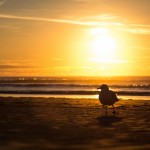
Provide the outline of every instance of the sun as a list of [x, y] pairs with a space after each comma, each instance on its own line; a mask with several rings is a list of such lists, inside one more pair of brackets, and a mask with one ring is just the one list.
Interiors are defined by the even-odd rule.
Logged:
[[92, 36], [92, 40], [90, 41], [90, 45], [93, 56], [94, 54], [95, 59], [101, 61], [105, 62], [109, 62], [115, 58], [117, 51], [116, 53], [117, 47], [117, 43], [115, 39], [111, 34], [108, 29], [104, 28], [94, 28], [96, 29], [91, 29], [90, 32]]

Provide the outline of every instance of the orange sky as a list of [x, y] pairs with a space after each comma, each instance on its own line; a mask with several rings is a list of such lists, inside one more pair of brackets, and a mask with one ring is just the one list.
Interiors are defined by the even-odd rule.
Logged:
[[0, 70], [1, 68], [0, 76], [63, 76], [61, 75], [70, 76], [96, 76], [115, 75], [119, 76], [134, 75], [143, 76], [150, 75], [150, 68], [149, 64], [150, 60], [150, 21], [149, 17], [150, 11], [149, 7], [150, 5], [150, 0], [110, 0], [47, 0], [0, 0]]

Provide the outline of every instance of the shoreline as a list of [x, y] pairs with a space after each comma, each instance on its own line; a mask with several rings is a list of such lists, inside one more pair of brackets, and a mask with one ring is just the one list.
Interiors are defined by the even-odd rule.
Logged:
[[101, 106], [97, 99], [76, 99], [64, 98], [22, 97], [0, 97], [0, 128], [1, 136], [0, 146], [1, 150], [25, 150], [37, 148], [35, 149], [40, 150], [59, 150], [64, 149], [73, 150], [77, 149], [86, 150], [100, 150], [98, 149], [107, 150], [150, 150], [150, 138], [149, 140], [150, 132], [150, 115], [150, 101], [140, 100], [121, 100], [115, 104], [116, 111], [116, 115], [112, 115], [112, 111], [111, 106], [108, 110], [108, 115], [101, 114]]
[[[40, 97], [43, 98], [41, 97], [46, 98], [62, 98], [77, 99], [98, 99], [98, 95], [67, 95], [63, 94], [65, 95], [47, 94], [0, 94], [0, 97], [11, 97], [15, 98], [18, 97], [16, 98], [21, 97], [27, 97], [25, 98], [31, 97], [36, 98]], [[133, 96], [129, 95], [118, 95], [118, 98], [124, 100], [150, 100], [150, 96], [140, 96], [142, 95], [137, 96], [131, 95]]]

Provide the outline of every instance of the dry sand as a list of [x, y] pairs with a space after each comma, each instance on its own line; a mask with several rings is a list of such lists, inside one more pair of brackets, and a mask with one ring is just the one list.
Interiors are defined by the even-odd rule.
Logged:
[[121, 100], [115, 105], [117, 113], [116, 115], [112, 115], [112, 109], [110, 108], [107, 116], [101, 113], [100, 105], [98, 100], [92, 99], [76, 99], [54, 98], [36, 98], [28, 97], [24, 98], [0, 97], [0, 150], [28, 150], [32, 149], [39, 150], [81, 150], [146, 150], [150, 150], [150, 101], [134, 100], [126, 100], [128, 101]]

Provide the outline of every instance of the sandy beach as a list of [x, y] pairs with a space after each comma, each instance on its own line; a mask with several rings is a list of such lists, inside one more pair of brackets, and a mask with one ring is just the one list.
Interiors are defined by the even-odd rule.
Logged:
[[63, 150], [70, 150], [74, 149], [89, 150], [97, 150], [101, 149], [108, 150], [149, 150], [150, 148], [150, 105], [150, 101], [138, 100], [121, 100], [115, 104], [117, 114], [113, 116], [111, 107], [108, 111], [108, 115], [101, 114], [101, 106], [98, 100], [94, 99], [81, 99], [59, 98], [46, 98], [20, 97], [16, 98], [10, 97], [0, 97], [0, 150], [28, 150], [32, 149], [41, 150], [56, 150], [54, 149]]

